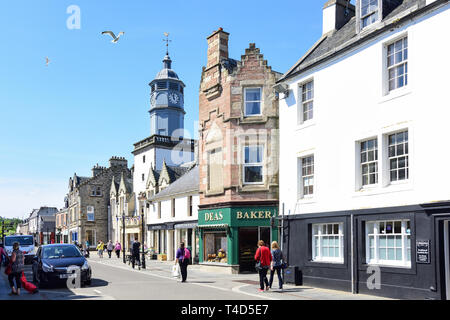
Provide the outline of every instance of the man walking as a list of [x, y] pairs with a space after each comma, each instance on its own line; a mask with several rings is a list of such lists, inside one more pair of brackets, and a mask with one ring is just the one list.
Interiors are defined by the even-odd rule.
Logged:
[[111, 240], [110, 239], [107, 245], [107, 250], [109, 258], [111, 259], [111, 255], [113, 250], [114, 250], [114, 246]]
[[176, 253], [176, 257], [175, 264], [179, 263], [181, 275], [182, 277], [181, 282], [186, 282], [187, 276], [187, 268], [189, 261], [190, 257], [190, 253], [189, 249], [185, 248], [185, 246], [184, 242], [181, 242], [179, 247]]
[[136, 238], [132, 245], [132, 266], [134, 270], [135, 263], [137, 260], [138, 264], [139, 270], [141, 269], [140, 256], [140, 247], [141, 245], [137, 238]]

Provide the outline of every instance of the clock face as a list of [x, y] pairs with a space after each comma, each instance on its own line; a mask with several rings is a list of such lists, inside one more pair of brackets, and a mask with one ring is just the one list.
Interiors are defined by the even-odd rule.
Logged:
[[178, 95], [179, 94], [174, 93], [170, 93], [169, 96], [169, 101], [172, 103], [178, 103], [180, 99]]

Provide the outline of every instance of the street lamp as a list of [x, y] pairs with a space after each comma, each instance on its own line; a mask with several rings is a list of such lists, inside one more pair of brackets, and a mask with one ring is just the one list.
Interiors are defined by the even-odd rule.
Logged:
[[125, 215], [123, 211], [122, 219], [122, 223], [123, 239], [123, 243], [122, 247], [123, 251], [123, 263], [126, 263], [125, 252], [126, 252], [125, 249]]
[[144, 220], [144, 213], [142, 209], [141, 214], [142, 232], [142, 262], [141, 264], [143, 269], [147, 268], [146, 267], [145, 260], [145, 250], [144, 246], [145, 240]]

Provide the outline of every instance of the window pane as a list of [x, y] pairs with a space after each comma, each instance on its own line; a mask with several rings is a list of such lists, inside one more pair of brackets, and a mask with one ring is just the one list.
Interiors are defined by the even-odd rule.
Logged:
[[387, 247], [393, 248], [395, 245], [394, 236], [388, 236], [387, 239]]
[[329, 238], [327, 237], [323, 237], [322, 245], [324, 246], [328, 246], [329, 244]]
[[380, 237], [379, 240], [379, 244], [380, 248], [385, 248], [387, 244], [386, 237]]
[[390, 260], [395, 260], [395, 250], [391, 248], [390, 248], [386, 251], [388, 251], [388, 255], [387, 259]]
[[338, 224], [334, 224], [333, 227], [334, 228], [333, 233], [335, 234], [339, 234], [339, 225]]
[[260, 102], [247, 102], [246, 105], [246, 115], [256, 115], [260, 114]]
[[379, 252], [379, 259], [382, 260], [386, 260], [386, 249], [380, 249]]
[[332, 234], [332, 224], [328, 224], [327, 227], [327, 234]]
[[323, 247], [322, 250], [322, 256], [325, 257], [329, 257], [329, 248], [327, 247]]
[[262, 166], [247, 166], [245, 169], [245, 182], [251, 182], [249, 183], [256, 182], [261, 182], [263, 181], [262, 172]]
[[369, 247], [374, 247], [375, 245], [375, 241], [374, 237], [369, 237]]
[[400, 248], [401, 249], [396, 249], [395, 252], [396, 256], [396, 260], [402, 260], [402, 249]]
[[374, 232], [374, 224], [372, 223], [367, 223], [367, 231], [369, 234], [373, 234]]
[[385, 232], [385, 224], [384, 222], [380, 222], [379, 227], [379, 232], [380, 234], [384, 234]]
[[396, 221], [394, 224], [394, 233], [398, 234], [401, 233], [401, 221]]
[[261, 99], [260, 89], [258, 88], [254, 88], [252, 89], [246, 89], [246, 101], [260, 101]]
[[392, 233], [393, 229], [393, 223], [391, 222], [387, 222], [386, 225], [386, 233]]

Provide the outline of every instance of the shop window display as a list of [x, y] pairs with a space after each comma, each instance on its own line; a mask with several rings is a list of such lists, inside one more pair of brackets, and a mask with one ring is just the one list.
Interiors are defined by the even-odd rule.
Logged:
[[204, 241], [205, 243], [205, 262], [216, 263], [227, 263], [227, 237], [226, 232], [216, 232], [214, 233], [205, 233]]

